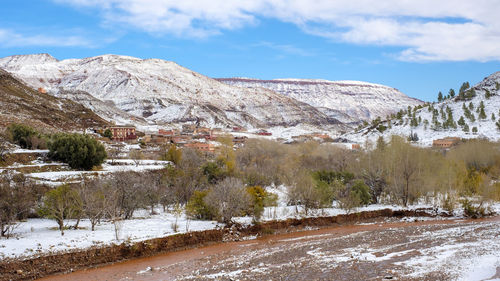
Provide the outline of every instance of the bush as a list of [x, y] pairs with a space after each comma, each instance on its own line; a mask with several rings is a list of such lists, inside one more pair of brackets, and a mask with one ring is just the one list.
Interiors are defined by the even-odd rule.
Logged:
[[226, 175], [225, 171], [216, 163], [214, 162], [207, 162], [206, 164], [202, 166], [203, 173], [207, 178], [209, 183], [214, 184], [215, 184], [224, 178]]
[[29, 148], [29, 149], [33, 148], [32, 138], [38, 138], [39, 140], [39, 134], [36, 130], [29, 126], [21, 124], [12, 124], [8, 127], [8, 131], [13, 142], [26, 149]]
[[103, 145], [96, 140], [87, 135], [77, 134], [63, 134], [54, 135], [49, 145], [49, 157], [52, 159], [61, 161], [67, 163], [72, 168], [90, 170], [95, 166], [101, 165], [107, 156]]
[[359, 201], [360, 205], [366, 205], [370, 204], [371, 200], [370, 189], [362, 180], [356, 180], [351, 188], [350, 187], [350, 192], [354, 194], [355, 197], [359, 198]]
[[213, 187], [204, 199], [204, 201], [211, 209], [217, 212], [216, 220], [230, 225], [232, 217], [244, 215], [248, 210], [251, 203], [250, 195], [246, 191], [243, 183], [240, 179], [228, 177], [223, 180]]
[[275, 206], [277, 201], [277, 196], [268, 192], [260, 186], [250, 186], [252, 187], [247, 187], [247, 191], [250, 195], [252, 200], [251, 199], [250, 209], [254, 217], [255, 221], [259, 221], [264, 211], [264, 207], [271, 206]]
[[113, 136], [111, 131], [110, 129], [106, 129], [102, 134], [102, 136], [107, 138], [112, 139]]
[[216, 216], [216, 211], [207, 204], [205, 203], [205, 199], [209, 192], [209, 190], [202, 191], [195, 191], [189, 200], [186, 206], [186, 212], [188, 216], [195, 219], [208, 220], [213, 220]]
[[473, 219], [479, 218], [490, 215], [492, 212], [487, 207], [483, 206], [483, 202], [479, 203], [480, 204], [475, 204], [471, 201], [469, 199], [465, 199], [461, 201], [464, 211], [464, 215], [468, 217], [475, 218]]

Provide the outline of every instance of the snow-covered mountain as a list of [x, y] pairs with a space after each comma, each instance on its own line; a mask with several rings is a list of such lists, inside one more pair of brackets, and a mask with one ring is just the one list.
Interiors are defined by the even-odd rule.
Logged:
[[293, 79], [262, 80], [246, 78], [222, 78], [216, 79], [227, 84], [253, 89], [262, 88], [269, 89], [313, 106], [317, 108], [328, 116], [335, 118], [345, 123], [357, 123], [361, 121], [369, 121], [378, 117], [385, 117], [400, 110], [409, 106], [414, 106], [424, 103], [421, 101], [407, 96], [397, 89], [382, 85], [356, 81], [340, 81]]
[[320, 126], [340, 126], [337, 120], [326, 115], [312, 106], [267, 89], [248, 89], [225, 84], [180, 66], [173, 62], [156, 59], [141, 59], [127, 56], [105, 55], [81, 59], [69, 59], [60, 61], [47, 54], [37, 54], [35, 55], [17, 55], [0, 59], [0, 67], [10, 72], [33, 88], [45, 88], [48, 93], [77, 101], [92, 109], [103, 118], [120, 123], [124, 122], [158, 124], [166, 123], [199, 122], [204, 125], [213, 126], [241, 126], [249, 128], [276, 126], [290, 126], [302, 123]]
[[475, 138], [485, 138], [495, 141], [500, 139], [500, 72], [496, 72], [469, 89], [464, 88], [463, 93], [450, 98], [446, 98], [441, 102], [426, 105], [419, 109], [403, 112], [390, 120], [385, 120], [378, 124], [374, 124], [343, 136], [344, 138], [361, 143], [368, 139], [373, 143], [381, 135], [388, 141], [391, 135], [399, 135], [407, 137], [412, 133], [418, 136], [418, 143], [425, 146], [431, 146], [433, 140], [446, 137]]

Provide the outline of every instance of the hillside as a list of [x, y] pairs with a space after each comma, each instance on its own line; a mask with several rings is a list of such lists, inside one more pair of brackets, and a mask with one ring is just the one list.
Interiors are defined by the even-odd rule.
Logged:
[[445, 98], [440, 102], [427, 105], [419, 109], [408, 112], [408, 110], [401, 112], [390, 120], [385, 120], [377, 124], [376, 122], [353, 133], [346, 133], [343, 137], [363, 144], [367, 139], [373, 142], [380, 136], [389, 139], [391, 135], [408, 136], [412, 133], [416, 133], [419, 139], [417, 143], [427, 146], [432, 145], [433, 140], [445, 137], [476, 138], [486, 138], [495, 141], [500, 139], [500, 72], [496, 72], [474, 86], [469, 88], [465, 87], [454, 97]]
[[411, 106], [422, 104], [423, 102], [407, 96], [398, 90], [387, 86], [357, 81], [338, 81], [295, 79], [262, 80], [243, 78], [221, 78], [216, 80], [232, 85], [253, 89], [262, 88], [266, 88], [308, 104], [317, 108], [328, 116], [339, 120], [344, 123], [358, 123], [361, 121], [370, 121], [378, 117], [385, 117], [402, 109]]
[[[17, 77], [34, 88], [43, 87], [54, 96], [63, 96], [84, 104], [106, 119], [120, 123], [129, 122], [137, 124], [144, 120], [150, 124], [197, 122], [209, 126], [240, 126], [251, 128], [277, 126], [292, 126], [301, 123], [324, 127], [329, 126], [334, 129], [339, 124], [338, 120], [329, 117], [310, 105], [265, 89], [247, 89], [228, 85], [202, 75], [180, 66], [173, 62], [156, 59], [140, 59], [126, 56], [106, 55], [82, 59], [70, 59], [59, 61], [47, 54], [12, 56], [0, 59], [0, 66], [11, 72]], [[109, 114], [109, 110], [114, 110], [117, 114]], [[86, 93], [96, 100], [92, 101]]]
[[75, 102], [65, 99], [57, 98], [47, 94], [41, 93], [29, 87], [15, 78], [10, 74], [0, 68], [0, 128], [8, 126], [11, 123], [21, 123], [28, 124], [34, 127], [50, 130], [76, 130], [91, 127], [99, 127], [105, 125], [105, 121], [90, 110]]

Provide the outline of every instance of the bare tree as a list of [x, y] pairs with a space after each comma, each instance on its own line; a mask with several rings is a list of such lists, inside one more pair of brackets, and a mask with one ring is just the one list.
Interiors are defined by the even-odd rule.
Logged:
[[117, 159], [120, 155], [122, 153], [123, 149], [121, 145], [113, 145], [107, 152], [108, 157], [111, 161], [113, 165], [115, 163], [115, 159]]
[[216, 185], [212, 189], [205, 198], [207, 205], [218, 211], [218, 220], [227, 224], [230, 224], [233, 217], [242, 215], [249, 209], [251, 202], [250, 196], [247, 192], [243, 183], [240, 179], [230, 177], [223, 180]]
[[64, 231], [65, 227], [64, 222], [67, 219], [72, 218], [76, 216], [78, 212], [81, 212], [81, 200], [77, 191], [71, 188], [70, 184], [64, 184], [46, 193], [44, 200], [43, 209], [42, 211], [44, 215], [57, 221], [61, 235], [64, 235]]
[[106, 215], [107, 210], [109, 205], [113, 204], [112, 200], [114, 200], [113, 194], [111, 190], [111, 187], [108, 181], [96, 179], [90, 179], [86, 178], [82, 183], [79, 189], [79, 193], [82, 201], [82, 206], [84, 215], [90, 220], [91, 226], [91, 230], [94, 231], [96, 226]]
[[31, 209], [33, 208], [38, 197], [39, 188], [33, 184], [33, 182], [21, 174], [5, 174], [0, 176], [0, 236], [8, 238], [12, 232], [18, 225], [16, 221], [24, 219], [28, 216]]
[[6, 157], [9, 151], [9, 143], [3, 133], [0, 133], [0, 162], [1, 164], [4, 160], [5, 162], [5, 157]]
[[138, 166], [143, 158], [144, 158], [143, 153], [139, 150], [131, 150], [129, 153], [129, 157], [133, 160], [136, 166]]

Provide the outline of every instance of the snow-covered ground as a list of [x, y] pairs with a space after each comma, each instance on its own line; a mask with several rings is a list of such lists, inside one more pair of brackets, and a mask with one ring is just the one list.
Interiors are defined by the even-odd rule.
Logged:
[[162, 169], [166, 166], [170, 165], [170, 161], [144, 160], [120, 159], [108, 160], [102, 165], [102, 169], [97, 171], [64, 171], [42, 172], [26, 174], [27, 176], [40, 181], [47, 182], [61, 182], [77, 180], [85, 176], [103, 175], [115, 172], [130, 171], [138, 172], [148, 170], [157, 170]]
[[[150, 215], [149, 210], [141, 210], [136, 212], [133, 219], [120, 221], [119, 241], [115, 238], [114, 226], [110, 221], [104, 221], [97, 225], [95, 231], [90, 231], [90, 222], [86, 220], [81, 220], [80, 227], [85, 229], [71, 230], [66, 230], [64, 236], [61, 235], [54, 220], [44, 219], [32, 219], [19, 223], [17, 228], [13, 231], [13, 235], [10, 239], [0, 238], [0, 258], [28, 257], [55, 252], [82, 249], [94, 246], [102, 246], [125, 241], [136, 242], [143, 240], [168, 236], [177, 233], [213, 229], [224, 226], [213, 221], [188, 220], [184, 214], [178, 216], [178, 232], [174, 232], [173, 225], [176, 219], [172, 212], [163, 212], [163, 208], [157, 208], [155, 215]], [[327, 216], [333, 216], [347, 213], [342, 208], [329, 208], [318, 210], [311, 210], [306, 217], [302, 206], [286, 206], [286, 186], [280, 186], [275, 188], [268, 188], [269, 191], [278, 195], [277, 207], [266, 207], [261, 221], [282, 220], [290, 218], [297, 218]], [[356, 208], [356, 212], [386, 209], [401, 210], [401, 206], [387, 205], [371, 205], [366, 207]], [[248, 225], [252, 222], [252, 217], [237, 217], [233, 221]], [[431, 208], [432, 205], [418, 204], [406, 209]], [[500, 214], [500, 204], [494, 204], [492, 209]], [[68, 221], [67, 225], [72, 225], [75, 221]]]
[[[114, 224], [108, 221], [104, 221], [99, 225], [96, 226], [95, 231], [91, 231], [89, 220], [82, 220], [79, 226], [83, 229], [73, 230], [65, 230], [65, 234], [62, 237], [54, 220], [44, 219], [29, 219], [25, 222], [20, 223], [13, 233], [13, 237], [8, 239], [0, 238], [0, 259], [6, 258], [27, 257], [57, 252], [88, 248], [88, 247], [109, 245], [114, 243], [119, 244], [125, 241], [136, 242], [149, 239], [167, 236], [178, 233], [184, 233], [190, 231], [198, 231], [216, 228], [220, 226], [217, 222], [211, 221], [199, 221], [187, 220], [185, 215], [180, 216], [177, 221], [178, 225], [178, 232], [174, 232], [173, 228], [176, 218], [172, 213], [164, 212], [159, 208], [156, 215], [150, 215], [148, 210], [137, 211], [133, 219], [129, 220], [124, 220], [119, 222], [119, 240], [116, 240]], [[76, 221], [68, 220], [68, 225], [73, 225]]]

